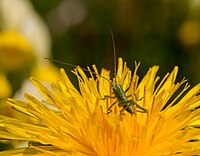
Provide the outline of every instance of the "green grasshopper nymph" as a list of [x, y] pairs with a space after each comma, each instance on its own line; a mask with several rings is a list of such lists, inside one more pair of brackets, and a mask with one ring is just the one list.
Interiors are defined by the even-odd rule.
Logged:
[[[133, 106], [135, 105], [140, 111], [138, 112], [147, 113], [147, 110], [139, 105], [137, 102], [135, 102], [133, 98], [129, 99], [128, 98], [132, 96], [130, 95], [127, 96], [126, 93], [128, 91], [129, 87], [124, 91], [124, 90], [121, 84], [118, 84], [116, 80], [116, 56], [115, 43], [113, 35], [111, 28], [110, 30], [112, 40], [114, 56], [114, 81], [111, 85], [113, 92], [114, 96], [111, 96], [105, 95], [103, 99], [111, 98], [112, 99], [117, 99], [113, 104], [109, 106], [107, 115], [108, 114], [112, 112], [112, 108], [118, 101], [118, 106], [121, 107], [123, 107], [123, 109], [121, 109], [120, 114], [125, 110], [132, 115], [137, 113], [135, 111]], [[137, 101], [141, 100], [136, 98], [138, 97], [134, 94], [136, 101]]]
[[108, 114], [112, 112], [112, 108], [117, 102], [119, 107], [123, 107], [120, 111], [120, 113], [121, 115], [124, 110], [131, 114], [131, 115], [136, 114], [136, 111], [133, 106], [135, 106], [139, 109], [138, 112], [147, 113], [147, 110], [139, 105], [136, 101], [139, 101], [140, 99], [138, 100], [136, 95], [135, 94], [136, 100], [135, 102], [133, 98], [129, 99], [132, 95], [128, 95], [127, 97], [126, 92], [127, 92], [129, 88], [124, 91], [121, 84], [118, 84], [116, 81], [116, 57], [115, 44], [113, 35], [112, 31], [110, 31], [111, 33], [112, 40], [114, 51], [114, 82], [113, 82], [105, 77], [98, 74], [92, 71], [89, 71], [89, 70], [72, 64], [63, 62], [48, 58], [44, 58], [50, 60], [54, 62], [61, 63], [61, 64], [77, 68], [80, 68], [85, 71], [95, 74], [95, 75], [100, 77], [104, 79], [110, 83], [113, 91], [114, 96], [105, 95], [102, 99], [104, 100], [109, 98], [112, 99], [116, 99], [116, 101], [112, 104], [109, 106], [107, 115]]
[[[112, 112], [111, 108], [118, 102], [118, 106], [121, 107], [122, 107], [124, 108], [120, 110], [120, 115], [125, 110], [132, 115], [137, 113], [133, 107], [134, 105], [139, 109], [141, 110], [138, 112], [147, 113], [147, 110], [139, 105], [137, 102], [135, 102], [133, 98], [129, 99], [128, 98], [132, 96], [130, 95], [127, 96], [126, 93], [127, 92], [129, 88], [126, 89], [126, 91], [124, 91], [121, 84], [115, 83], [114, 85], [113, 83], [111, 84], [114, 96], [111, 96], [105, 95], [103, 99], [109, 98], [114, 99], [114, 98], [117, 99], [113, 104], [109, 106], [107, 115], [108, 114]], [[140, 99], [138, 100], [136, 95], [135, 94], [136, 100], [137, 101], [141, 100]]]

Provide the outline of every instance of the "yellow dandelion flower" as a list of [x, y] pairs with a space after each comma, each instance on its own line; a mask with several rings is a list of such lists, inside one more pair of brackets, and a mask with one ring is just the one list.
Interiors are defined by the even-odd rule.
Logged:
[[[33, 78], [31, 78], [33, 83], [46, 100], [41, 102], [29, 94], [25, 94], [27, 102], [10, 99], [8, 101], [14, 108], [40, 121], [41, 123], [33, 124], [22, 122], [16, 119], [0, 116], [0, 138], [4, 139], [21, 140], [29, 141], [28, 147], [1, 152], [0, 154], [9, 155], [55, 155], [86, 155], [109, 156], [141, 156], [186, 155], [200, 155], [200, 143], [199, 139], [200, 133], [199, 129], [200, 109], [198, 109], [200, 104], [200, 97], [198, 94], [200, 89], [200, 85], [197, 85], [188, 92], [185, 93], [189, 86], [184, 79], [178, 83], [175, 82], [178, 70], [176, 66], [171, 73], [166, 74], [160, 82], [156, 74], [159, 67], [155, 66], [149, 69], [144, 77], [140, 82], [137, 74], [138, 64], [132, 74], [120, 57], [118, 65], [118, 71], [116, 75], [116, 82], [122, 85], [125, 91], [128, 87], [127, 96], [131, 94], [130, 99], [133, 98], [142, 107], [148, 110], [147, 113], [140, 113], [138, 108], [134, 105], [135, 114], [132, 115], [126, 111], [120, 114], [122, 107], [118, 107], [118, 103], [112, 108], [112, 112], [108, 114], [108, 108], [117, 100], [114, 98], [101, 99], [106, 95], [113, 96], [111, 85], [106, 79], [110, 79], [109, 72], [102, 68], [101, 76], [93, 76], [92, 72], [89, 79], [81, 68], [77, 68], [72, 72], [77, 76], [79, 87], [78, 91], [72, 84], [62, 68], [60, 71], [62, 77], [58, 82], [52, 84], [53, 91], [49, 91], [45, 86]], [[93, 66], [94, 71], [98, 73], [97, 68]], [[178, 90], [181, 86], [185, 86], [180, 91]], [[134, 97], [138, 97], [139, 101]]]

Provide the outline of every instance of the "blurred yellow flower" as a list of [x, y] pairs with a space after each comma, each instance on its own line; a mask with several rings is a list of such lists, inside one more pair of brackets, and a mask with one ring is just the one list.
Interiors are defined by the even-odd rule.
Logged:
[[7, 71], [14, 69], [23, 69], [26, 65], [31, 63], [31, 59], [33, 59], [32, 48], [30, 44], [26, 39], [16, 32], [14, 32], [8, 31], [10, 32], [3, 31], [5, 32], [0, 32], [0, 68], [6, 70]]
[[5, 73], [4, 75], [1, 71], [0, 74], [0, 99], [3, 99], [11, 96], [12, 94], [12, 88], [10, 84], [5, 75]]
[[21, 97], [20, 91], [28, 90], [31, 88], [25, 76], [28, 75], [34, 75], [38, 80], [47, 82], [51, 82], [57, 78], [59, 72], [56, 67], [52, 65], [50, 61], [44, 61], [44, 57], [50, 57], [51, 41], [49, 32], [47, 27], [43, 21], [39, 16], [32, 6], [30, 1], [24, 0], [1, 0], [0, 3], [0, 71], [4, 71], [8, 75], [10, 76], [10, 81], [14, 83], [11, 84], [16, 87], [12, 90], [14, 90], [14, 97], [18, 98], [17, 96]]
[[[77, 76], [79, 87], [78, 91], [72, 84], [62, 68], [60, 72], [61, 79], [52, 85], [53, 92], [49, 91], [44, 85], [32, 77], [31, 80], [40, 93], [45, 99], [45, 104], [29, 94], [25, 94], [27, 102], [10, 99], [8, 101], [14, 108], [40, 121], [40, 124], [33, 124], [22, 122], [20, 120], [9, 118], [4, 116], [0, 116], [0, 138], [4, 139], [21, 140], [29, 141], [29, 146], [21, 149], [16, 149], [0, 152], [0, 155], [49, 155], [86, 155], [109, 156], [113, 155], [118, 156], [127, 156], [132, 155], [136, 156], [191, 155], [200, 155], [200, 143], [199, 139], [200, 133], [199, 129], [192, 123], [200, 119], [200, 96], [198, 95], [200, 88], [199, 83], [187, 93], [185, 93], [189, 86], [185, 80], [175, 84], [178, 69], [176, 66], [171, 73], [167, 73], [162, 80], [158, 83], [159, 79], [156, 75], [159, 67], [155, 66], [149, 69], [143, 79], [139, 83], [139, 78], [136, 73], [138, 68], [137, 64], [132, 76], [130, 71], [120, 57], [116, 77], [117, 82], [122, 85], [124, 90], [130, 86], [126, 95], [137, 95], [141, 100], [137, 101], [139, 105], [147, 109], [148, 113], [137, 113], [131, 116], [130, 114], [124, 111], [124, 115], [120, 114], [121, 108], [115, 105], [112, 112], [107, 115], [108, 107], [116, 101], [116, 99], [101, 100], [106, 95], [113, 96], [111, 85], [105, 78], [110, 79], [109, 72], [102, 68], [102, 77], [94, 78], [92, 74], [89, 79], [81, 68], [77, 68], [72, 72]], [[176, 91], [183, 85], [185, 86], [180, 91]], [[98, 73], [97, 68], [93, 66], [94, 71]], [[51, 110], [48, 105], [56, 109]]]
[[28, 64], [29, 65], [34, 63], [29, 60], [36, 61], [36, 63], [41, 65], [44, 57], [50, 57], [50, 52], [51, 44], [50, 35], [48, 31], [47, 27], [43, 21], [35, 11], [29, 0], [1, 0], [0, 3], [0, 61], [0, 68], [5, 71], [9, 70], [17, 70], [23, 67], [26, 69]]

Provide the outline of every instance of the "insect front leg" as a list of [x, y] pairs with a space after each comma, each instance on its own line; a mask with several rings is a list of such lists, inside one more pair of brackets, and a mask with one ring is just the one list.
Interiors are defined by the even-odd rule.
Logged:
[[113, 99], [117, 97], [114, 96], [104, 95], [104, 99], [103, 97], [102, 100], [109, 99], [107, 98]]
[[[118, 102], [116, 101], [111, 105], [109, 106], [107, 114], [111, 113], [112, 112], [111, 108]], [[109, 99], [107, 98], [114, 99], [117, 97], [113, 96], [105, 95], [103, 99], [102, 97], [102, 100]]]

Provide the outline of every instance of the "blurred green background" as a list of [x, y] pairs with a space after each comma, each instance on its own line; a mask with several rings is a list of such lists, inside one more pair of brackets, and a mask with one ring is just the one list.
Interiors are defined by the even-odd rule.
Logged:
[[[53, 43], [52, 50], [54, 59], [70, 63], [84, 67], [96, 64], [98, 68], [104, 67], [113, 73], [113, 51], [112, 42], [108, 26], [110, 26], [114, 34], [116, 46], [117, 57], [123, 57], [124, 61], [128, 62], [128, 65], [132, 70], [134, 66], [134, 61], [141, 61], [139, 72], [140, 77], [147, 71], [149, 67], [156, 64], [160, 66], [159, 76], [163, 76], [167, 72], [172, 70], [175, 65], [180, 66], [178, 81], [185, 77], [188, 79], [190, 84], [194, 85], [198, 83], [200, 79], [200, 75], [199, 71], [200, 65], [200, 2], [197, 0], [142, 0], [94, 0], [46, 0], [40, 1], [32, 0], [34, 7], [42, 17], [49, 27]], [[66, 67], [60, 64], [56, 64], [60, 67]]]

